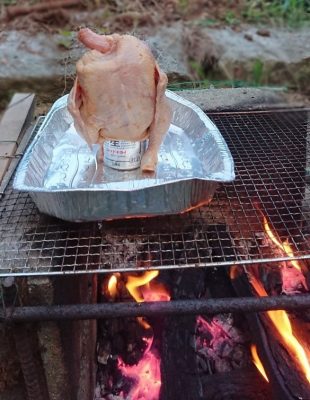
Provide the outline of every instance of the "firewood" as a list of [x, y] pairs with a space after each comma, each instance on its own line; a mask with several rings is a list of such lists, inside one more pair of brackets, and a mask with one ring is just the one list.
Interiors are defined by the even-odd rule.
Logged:
[[55, 9], [66, 7], [71, 7], [76, 6], [82, 3], [78, 0], [56, 0], [52, 1], [40, 3], [29, 6], [10, 6], [6, 8], [6, 13], [5, 17], [7, 20], [11, 20], [19, 16], [29, 14], [35, 12], [49, 11]]

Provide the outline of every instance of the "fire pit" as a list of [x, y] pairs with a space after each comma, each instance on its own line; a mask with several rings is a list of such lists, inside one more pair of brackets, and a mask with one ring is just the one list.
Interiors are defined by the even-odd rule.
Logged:
[[[262, 332], [282, 349], [267, 358], [261, 332], [250, 333], [255, 323], [239, 314], [245, 311], [257, 319], [255, 312], [274, 309], [297, 310], [287, 314], [294, 327], [300, 324], [307, 329], [307, 310], [310, 306], [310, 297], [308, 293], [310, 248], [309, 207], [310, 203], [307, 170], [309, 166], [309, 116], [307, 110], [215, 113], [209, 115], [221, 131], [233, 155], [236, 169], [236, 182], [220, 186], [211, 204], [181, 215], [132, 220], [79, 224], [69, 223], [39, 214], [29, 195], [15, 192], [10, 185], [0, 203], [1, 220], [0, 229], [0, 276], [45, 276], [91, 274], [98, 277], [98, 304], [42, 307], [16, 307], [10, 314], [6, 313], [1, 317], [12, 321], [98, 318], [97, 357], [99, 361], [96, 398], [116, 399], [139, 398], [135, 388], [138, 376], [145, 374], [155, 385], [153, 399], [199, 399], [258, 398], [258, 391], [261, 399], [269, 399], [271, 392], [285, 399], [293, 399], [290, 381], [283, 384], [288, 372], [283, 367], [279, 378], [271, 362], [281, 365], [284, 354], [288, 363], [295, 361], [286, 345], [271, 326], [266, 313], [258, 319]], [[256, 364], [262, 363], [270, 384], [255, 370], [251, 356], [256, 357]], [[250, 276], [258, 277], [265, 293], [259, 294], [251, 284]], [[128, 289], [128, 283], [137, 276], [143, 280], [136, 290]], [[294, 331], [307, 354], [307, 339], [300, 334], [304, 328]], [[244, 273], [247, 278], [240, 289], [237, 282]], [[295, 370], [299, 377], [300, 369], [296, 363]], [[153, 365], [151, 380], [149, 364]], [[298, 396], [306, 399], [304, 392]], [[132, 303], [134, 297], [139, 304]]]

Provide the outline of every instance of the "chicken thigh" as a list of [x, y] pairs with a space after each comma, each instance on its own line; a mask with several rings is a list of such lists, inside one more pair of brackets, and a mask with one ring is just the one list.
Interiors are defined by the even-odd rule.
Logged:
[[77, 75], [68, 99], [68, 109], [73, 117], [76, 130], [86, 141], [89, 145], [96, 144], [101, 144], [106, 140], [142, 141], [149, 137], [149, 145], [142, 158], [141, 167], [142, 171], [154, 171], [156, 167], [159, 148], [169, 127], [171, 119], [171, 110], [165, 95], [167, 80], [166, 74], [162, 72], [146, 44], [133, 36], [127, 35], [99, 35], [86, 28], [79, 30], [78, 38], [90, 50], [83, 55], [76, 65]]

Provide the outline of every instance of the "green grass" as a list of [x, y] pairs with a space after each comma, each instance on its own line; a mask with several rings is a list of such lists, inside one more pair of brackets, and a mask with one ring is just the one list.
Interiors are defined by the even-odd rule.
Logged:
[[295, 28], [304, 27], [302, 26], [310, 27], [310, 0], [243, 0], [242, 8], [228, 9], [223, 15], [213, 18], [211, 14], [208, 18], [201, 19], [197, 21], [198, 26], [213, 27], [223, 24], [223, 21], [226, 25], [233, 26], [238, 25], [243, 22], [258, 24], [264, 24], [276, 26], [281, 26]]
[[310, 26], [310, 0], [246, 0], [244, 9], [242, 14], [245, 20], [254, 23], [260, 23], [260, 22], [277, 25], [284, 25], [292, 27]]
[[256, 85], [261, 85], [263, 80], [264, 74], [264, 65], [262, 61], [258, 59], [256, 60], [255, 61], [253, 65], [252, 73], [252, 77], [253, 81]]

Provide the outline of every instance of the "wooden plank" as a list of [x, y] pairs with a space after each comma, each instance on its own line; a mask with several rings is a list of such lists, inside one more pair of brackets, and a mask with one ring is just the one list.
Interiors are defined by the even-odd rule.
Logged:
[[17, 146], [15, 142], [0, 142], [0, 182], [2, 182], [4, 175], [8, 168], [12, 159], [16, 152]]
[[33, 117], [35, 102], [35, 95], [31, 93], [16, 93], [12, 98], [0, 122], [0, 183], [1, 183], [7, 170], [9, 167], [13, 157], [26, 129]]

